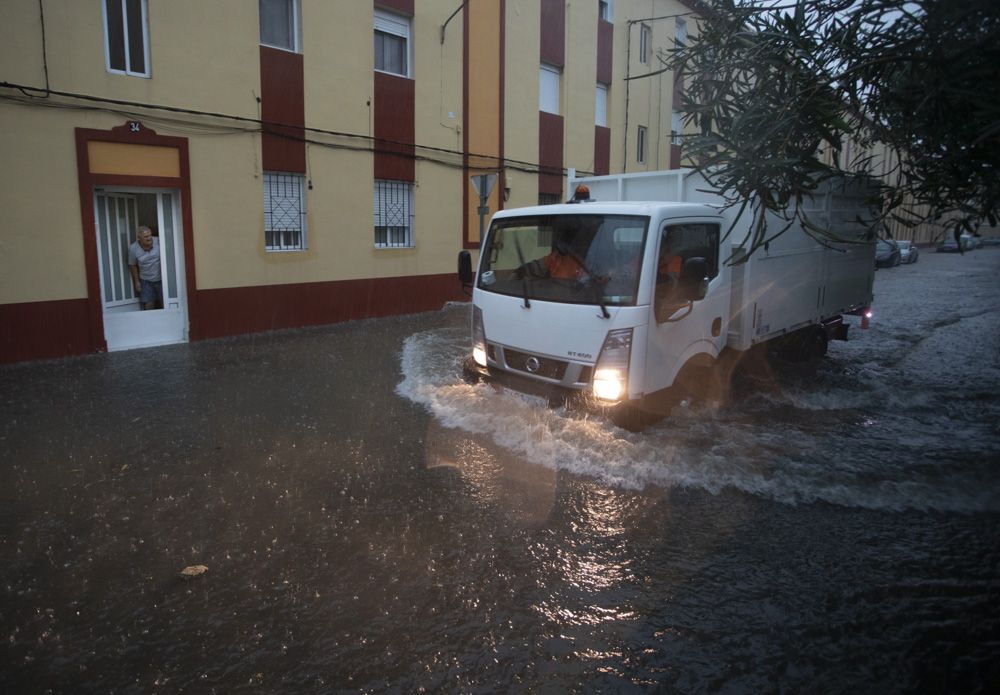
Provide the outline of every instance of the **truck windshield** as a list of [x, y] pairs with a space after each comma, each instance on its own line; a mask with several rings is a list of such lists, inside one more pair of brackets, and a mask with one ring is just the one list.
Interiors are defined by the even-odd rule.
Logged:
[[642, 216], [587, 214], [561, 214], [503, 218], [492, 223], [484, 249], [478, 281], [479, 290], [540, 300], [571, 303], [622, 306], [636, 304], [639, 273], [650, 218]]

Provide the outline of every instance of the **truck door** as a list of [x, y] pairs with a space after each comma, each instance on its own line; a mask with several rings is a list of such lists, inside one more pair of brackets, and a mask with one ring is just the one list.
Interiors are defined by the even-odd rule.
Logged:
[[[669, 220], [661, 226], [658, 236], [656, 276], [646, 360], [646, 392], [650, 393], [670, 386], [679, 371], [689, 359], [700, 353], [716, 359], [725, 345], [728, 319], [730, 294], [724, 285], [726, 272], [720, 261], [720, 241], [721, 223], [717, 220]], [[682, 298], [678, 281], [685, 262], [692, 258], [703, 258], [707, 269], [708, 287], [704, 298], [691, 301]]]

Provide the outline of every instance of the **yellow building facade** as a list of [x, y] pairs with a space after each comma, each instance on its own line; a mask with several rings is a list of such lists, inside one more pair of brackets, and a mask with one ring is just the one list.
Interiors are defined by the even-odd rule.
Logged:
[[[662, 71], [659, 55], [698, 24], [693, 4], [676, 0], [418, 0], [327, 2], [323, 0], [218, 0], [96, 0], [92, 2], [9, 0], [0, 5], [0, 194], [6, 214], [0, 232], [0, 361], [8, 362], [145, 346], [434, 309], [464, 297], [455, 275], [456, 251], [479, 245], [479, 200], [469, 177], [494, 173], [497, 183], [487, 199], [488, 212], [563, 198], [566, 170], [603, 173], [676, 167], [674, 75]], [[161, 256], [162, 309], [143, 312], [128, 270], [128, 249], [140, 225], [152, 228]]]

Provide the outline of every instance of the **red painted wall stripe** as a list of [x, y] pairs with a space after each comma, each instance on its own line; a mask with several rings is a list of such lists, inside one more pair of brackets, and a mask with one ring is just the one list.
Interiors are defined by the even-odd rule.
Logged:
[[539, 182], [539, 193], [562, 194], [563, 177], [562, 173], [563, 161], [563, 137], [564, 125], [562, 116], [539, 111], [539, 163], [540, 167]]
[[415, 4], [414, 0], [378, 0], [374, 3], [374, 7], [409, 16], [413, 16]]
[[9, 363], [28, 360], [52, 358], [84, 354], [97, 351], [90, 338], [90, 317], [87, 298], [0, 305], [0, 325], [3, 329], [0, 333], [0, 363]]
[[377, 71], [374, 75], [374, 124], [375, 144], [374, 175], [376, 179], [387, 179], [407, 181], [415, 181], [415, 173], [415, 84], [413, 80]]
[[613, 69], [613, 42], [614, 28], [613, 24], [603, 19], [599, 19], [597, 30], [597, 72], [596, 77], [597, 81], [606, 84], [612, 83]]
[[540, 0], [540, 61], [546, 63], [561, 67], [565, 65], [565, 5], [564, 0]]
[[[262, 157], [264, 170], [302, 173], [306, 173], [306, 162], [304, 136], [304, 68], [303, 55], [260, 45], [261, 97], [261, 115], [264, 122], [262, 138]], [[289, 126], [274, 126], [267, 123], [281, 123]]]
[[599, 126], [595, 126], [594, 165], [594, 173], [597, 175], [606, 175], [610, 173], [610, 158], [611, 132], [610, 128]]
[[199, 291], [198, 316], [191, 321], [191, 341], [264, 331], [334, 323], [342, 321], [439, 310], [447, 301], [468, 301], [468, 297], [463, 293], [456, 275], [450, 274], [354, 280], [203, 290]]

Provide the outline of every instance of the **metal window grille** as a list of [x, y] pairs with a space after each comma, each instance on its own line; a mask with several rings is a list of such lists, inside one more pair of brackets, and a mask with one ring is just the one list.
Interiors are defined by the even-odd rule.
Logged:
[[265, 246], [268, 251], [301, 250], [306, 249], [306, 218], [303, 175], [264, 172], [264, 183]]
[[544, 193], [538, 193], [538, 205], [545, 205], [558, 204], [562, 202], [560, 194]]
[[377, 248], [414, 247], [413, 222], [413, 183], [389, 180], [375, 180], [374, 185], [374, 243]]

